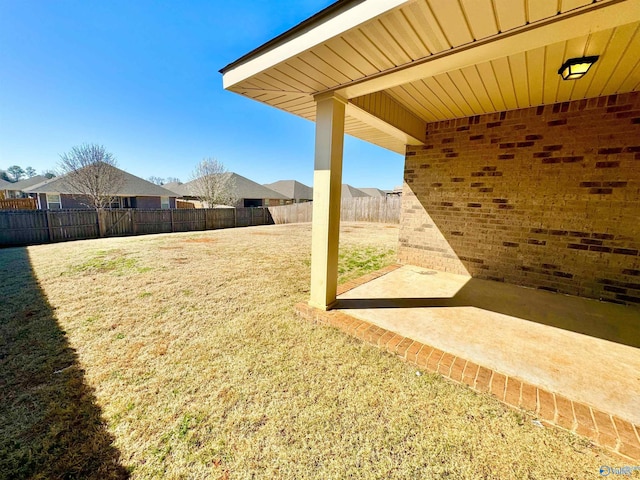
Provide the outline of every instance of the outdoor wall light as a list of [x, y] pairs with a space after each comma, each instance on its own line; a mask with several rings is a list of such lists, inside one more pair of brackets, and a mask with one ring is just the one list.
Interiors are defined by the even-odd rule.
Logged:
[[575, 58], [566, 60], [557, 72], [562, 76], [563, 80], [575, 80], [583, 77], [594, 63], [598, 60], [599, 56], [587, 56], [589, 57]]

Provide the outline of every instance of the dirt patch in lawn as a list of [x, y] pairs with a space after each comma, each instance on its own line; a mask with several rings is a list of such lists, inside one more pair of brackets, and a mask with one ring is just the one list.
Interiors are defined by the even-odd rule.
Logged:
[[[432, 375], [416, 375], [415, 369], [330, 328], [313, 325], [294, 316], [292, 305], [308, 298], [311, 231], [309, 223], [83, 241], [28, 247], [21, 263], [32, 269], [31, 284], [40, 288], [40, 300], [26, 297], [10, 260], [16, 249], [0, 250], [0, 318], [0, 375], [0, 472], [9, 478], [116, 478], [125, 467], [134, 479], [179, 478], [377, 479], [450, 478], [460, 479], [597, 478], [599, 466], [621, 464], [572, 435], [539, 427], [494, 400]], [[340, 278], [361, 274], [394, 261], [398, 227], [382, 228], [380, 224], [353, 224], [341, 233]], [[112, 251], [135, 262], [109, 263]], [[178, 258], [158, 251], [182, 248]], [[47, 327], [31, 321], [40, 317]]]
[[186, 239], [185, 238], [184, 243], [215, 243], [217, 239], [208, 237], [202, 237], [204, 238], [200, 238]]

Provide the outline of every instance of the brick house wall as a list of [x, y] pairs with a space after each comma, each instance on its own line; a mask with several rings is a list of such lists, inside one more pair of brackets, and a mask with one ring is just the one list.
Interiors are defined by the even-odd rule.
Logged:
[[400, 262], [487, 279], [626, 304], [640, 305], [640, 103], [640, 95], [636, 92], [428, 124], [426, 145], [406, 148], [399, 254]]
[[76, 195], [61, 194], [62, 207], [66, 209], [86, 209], [91, 208], [86, 205], [91, 204], [90, 200], [84, 196]]
[[[65, 194], [60, 195], [61, 198], [62, 208], [69, 209], [87, 209], [88, 207], [77, 198], [77, 196]], [[38, 193], [37, 196], [39, 200], [41, 209], [46, 210], [48, 209], [47, 194], [45, 193]]]
[[[133, 198], [133, 207], [140, 209], [161, 209], [161, 197], [149, 196], [137, 196]], [[169, 208], [174, 209], [176, 208], [176, 197], [169, 197]]]
[[161, 197], [143, 196], [136, 196], [135, 199], [135, 208], [142, 209], [161, 209]]

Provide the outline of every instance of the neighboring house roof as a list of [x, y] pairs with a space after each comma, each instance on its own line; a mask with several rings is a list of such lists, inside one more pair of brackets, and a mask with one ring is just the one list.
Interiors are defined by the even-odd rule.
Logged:
[[[228, 172], [224, 174], [230, 177], [234, 184], [234, 196], [238, 199], [278, 199], [287, 200], [286, 196], [271, 189], [233, 172]], [[170, 189], [180, 196], [195, 196], [192, 188], [194, 181], [181, 184], [167, 184], [165, 187]]]
[[231, 173], [232, 180], [235, 184], [236, 197], [239, 198], [268, 199], [282, 199], [286, 201], [287, 197], [269, 188], [259, 184], [245, 177], [239, 175], [235, 173]]
[[0, 190], [12, 190], [13, 188], [14, 183], [6, 181], [7, 180], [1, 179], [0, 180]]
[[19, 181], [11, 184], [11, 190], [20, 191], [24, 190], [24, 189], [41, 183], [46, 181], [48, 177], [41, 175], [38, 175], [25, 179]]
[[183, 197], [184, 196], [191, 196], [188, 185], [187, 184], [179, 182], [171, 182], [163, 185], [162, 187], [173, 192], [179, 196]]
[[386, 197], [386, 192], [380, 189], [376, 188], [359, 188], [359, 190], [363, 192], [372, 197]]
[[311, 200], [313, 197], [313, 189], [295, 180], [283, 180], [263, 185], [281, 194], [290, 199], [301, 200]]
[[[155, 196], [176, 197], [175, 193], [160, 186], [133, 175], [123, 170], [118, 169], [123, 173], [124, 178], [124, 182], [121, 188], [116, 192], [108, 192], [112, 194], [127, 196]], [[22, 190], [31, 193], [50, 193], [77, 194], [78, 192], [70, 188], [65, 181], [65, 176], [58, 176]]]
[[341, 198], [344, 199], [360, 197], [368, 197], [369, 195], [361, 190], [358, 189], [347, 184], [342, 184], [341, 194]]

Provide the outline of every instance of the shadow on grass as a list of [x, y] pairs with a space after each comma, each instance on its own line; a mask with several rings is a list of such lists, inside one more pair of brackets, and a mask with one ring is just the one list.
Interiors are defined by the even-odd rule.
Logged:
[[113, 438], [107, 430], [92, 390], [84, 381], [84, 372], [80, 367], [76, 353], [71, 347], [34, 275], [26, 248], [0, 249], [0, 479], [40, 478], [125, 479], [129, 477], [127, 470], [120, 464], [118, 450], [112, 446]]

